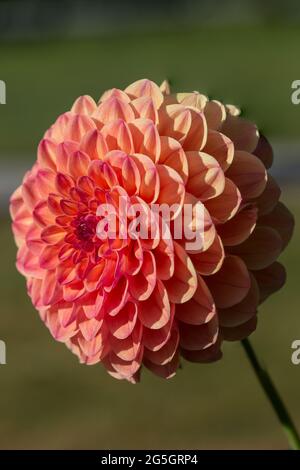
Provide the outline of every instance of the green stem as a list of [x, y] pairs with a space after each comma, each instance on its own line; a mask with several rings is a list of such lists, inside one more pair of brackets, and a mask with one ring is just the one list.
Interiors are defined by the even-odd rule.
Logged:
[[275, 412], [278, 418], [281, 423], [288, 440], [291, 449], [296, 450], [300, 450], [300, 438], [296, 428], [284, 404], [271, 379], [266, 369], [265, 370], [259, 362], [253, 349], [248, 339], [243, 339], [242, 342], [243, 347], [257, 377], [267, 396], [270, 401]]

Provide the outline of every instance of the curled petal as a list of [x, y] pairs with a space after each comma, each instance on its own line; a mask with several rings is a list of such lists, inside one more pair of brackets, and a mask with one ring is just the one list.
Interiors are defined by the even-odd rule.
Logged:
[[177, 93], [176, 97], [179, 103], [185, 106], [190, 106], [202, 112], [204, 111], [206, 105], [208, 100], [206, 96], [195, 91], [196, 92], [188, 93]]
[[282, 249], [283, 251], [290, 241], [293, 234], [295, 223], [294, 217], [284, 204], [280, 202], [278, 202], [274, 209], [269, 213], [259, 218], [258, 223], [260, 225], [273, 228], [278, 232], [281, 238], [282, 242]]
[[144, 354], [144, 358], [150, 361], [154, 364], [162, 366], [171, 362], [177, 351], [179, 343], [179, 333], [177, 328], [173, 328], [170, 336], [167, 342], [157, 351], [145, 349]]
[[131, 361], [135, 359], [139, 353], [141, 346], [141, 342], [143, 329], [141, 324], [138, 321], [130, 334], [130, 335], [123, 339], [119, 339], [114, 336], [110, 336], [110, 344], [112, 349], [117, 356], [121, 359], [125, 361]]
[[223, 223], [231, 219], [237, 212], [240, 206], [242, 198], [239, 190], [235, 184], [228, 178], [225, 178], [225, 185], [224, 190], [221, 195], [215, 198], [205, 201], [205, 205], [211, 216], [214, 219], [219, 223]]
[[248, 293], [244, 299], [239, 303], [229, 308], [225, 309], [218, 309], [219, 322], [222, 327], [235, 327], [244, 324], [256, 315], [259, 302], [259, 290], [258, 285], [254, 276], [250, 274], [251, 281], [251, 285]]
[[78, 98], [77, 99], [74, 103], [71, 109], [71, 112], [75, 114], [79, 114], [90, 115], [96, 110], [97, 106], [95, 102], [91, 96], [87, 95], [83, 95]]
[[179, 354], [175, 354], [172, 360], [166, 364], [164, 365], [158, 365], [145, 358], [143, 362], [144, 365], [156, 375], [162, 378], [169, 379], [175, 376], [177, 370], [179, 366]]
[[208, 348], [217, 342], [218, 335], [219, 329], [218, 324], [218, 320], [215, 314], [210, 321], [206, 323], [199, 325], [193, 325], [182, 322], [179, 322], [180, 340], [180, 345], [182, 349], [193, 351], [197, 351]]
[[160, 181], [160, 190], [159, 195], [157, 199], [157, 204], [165, 204], [170, 207], [174, 206], [174, 214], [172, 218], [176, 218], [180, 211], [181, 210], [185, 193], [185, 188], [182, 180], [176, 171], [169, 167], [165, 165], [157, 165], [157, 169]]
[[153, 101], [151, 97], [145, 96], [132, 100], [131, 104], [135, 112], [137, 118], [142, 118], [149, 119], [155, 123], [157, 124], [158, 120], [158, 115], [157, 110]]
[[138, 316], [143, 325], [148, 328], [156, 330], [164, 327], [168, 322], [170, 318], [170, 305], [168, 295], [163, 283], [158, 279], [156, 285], [152, 293], [148, 299], [144, 301], [139, 302], [138, 307]]
[[134, 113], [130, 105], [121, 99], [115, 96], [110, 95], [110, 97], [101, 102], [97, 109], [94, 112], [92, 116], [94, 120], [98, 123], [102, 124], [121, 119], [127, 122], [131, 121], [135, 118]]
[[285, 283], [286, 279], [286, 272], [284, 267], [280, 262], [275, 262], [268, 267], [261, 270], [257, 270], [253, 272], [257, 282], [259, 288], [260, 298], [260, 303], [267, 299], [270, 295], [279, 290], [280, 290]]
[[158, 86], [152, 81], [147, 79], [142, 79], [133, 83], [126, 88], [125, 91], [128, 95], [134, 98], [145, 97], [150, 97], [153, 101], [157, 109], [159, 108], [163, 101], [163, 96], [162, 92]]
[[258, 197], [265, 189], [267, 181], [267, 174], [264, 166], [258, 158], [248, 152], [242, 151], [235, 151], [234, 159], [230, 167], [227, 171], [226, 176], [230, 178], [238, 187], [244, 200]]
[[152, 159], [155, 164], [158, 160], [161, 152], [160, 136], [154, 123], [149, 119], [139, 118], [128, 124], [133, 138], [135, 152], [147, 155]]
[[99, 101], [100, 102], [102, 102], [112, 97], [118, 98], [120, 100], [126, 102], [124, 103], [128, 103], [130, 102], [130, 98], [128, 96], [125, 92], [121, 90], [116, 88], [112, 88], [104, 92]]
[[197, 287], [197, 276], [192, 262], [190, 258], [187, 254], [185, 250], [176, 242], [174, 242], [174, 253], [175, 257], [174, 274], [172, 278], [164, 282], [166, 288], [168, 293], [168, 296], [171, 302], [178, 304], [186, 302], [192, 298], [196, 291]]
[[122, 378], [130, 379], [133, 378], [140, 368], [143, 354], [143, 348], [140, 348], [138, 353], [136, 357], [132, 360], [130, 361], [126, 361], [120, 358], [119, 356], [112, 352], [109, 356], [109, 359], [114, 370], [120, 374]]
[[97, 129], [93, 129], [87, 133], [83, 138], [80, 144], [81, 150], [88, 154], [91, 160], [99, 160], [97, 159], [103, 160], [106, 154], [109, 150], [108, 144], [107, 144], [106, 140], [101, 132]]
[[173, 276], [174, 272], [174, 252], [173, 241], [170, 239], [165, 239], [161, 238], [157, 247], [153, 250], [153, 254], [155, 258], [156, 272], [157, 278], [161, 280], [165, 280], [169, 279]]
[[227, 117], [221, 128], [221, 132], [228, 136], [233, 142], [236, 150], [241, 150], [249, 152], [253, 152], [257, 146], [259, 138], [259, 134], [256, 125], [238, 116], [233, 116], [227, 113]]
[[241, 325], [234, 327], [226, 328], [228, 327], [221, 327], [221, 332], [224, 339], [224, 340], [229, 341], [240, 341], [246, 338], [256, 330], [257, 322], [257, 316], [254, 316], [249, 320]]
[[214, 274], [221, 268], [225, 256], [223, 244], [221, 239], [216, 232], [214, 241], [208, 249], [199, 253], [191, 254], [191, 259], [195, 268], [198, 273], [206, 276]]
[[70, 175], [77, 179], [78, 177], [86, 175], [89, 165], [90, 161], [91, 161], [87, 153], [80, 151], [78, 151], [73, 153], [70, 157], [68, 161], [68, 171]]
[[156, 201], [159, 193], [160, 186], [160, 182], [158, 172], [156, 167], [151, 159], [145, 155], [141, 154], [135, 154], [131, 156], [132, 160], [134, 161], [138, 169], [140, 176], [140, 181], [139, 194], [141, 198], [145, 201], [150, 203]]
[[176, 318], [181, 321], [192, 325], [200, 325], [209, 322], [213, 317], [216, 313], [216, 310], [213, 298], [203, 278], [198, 274], [197, 277], [197, 288], [193, 297], [187, 302], [176, 306]]
[[227, 255], [220, 270], [215, 274], [206, 278], [207, 285], [212, 294], [217, 307], [220, 308], [228, 308], [242, 301], [248, 293], [251, 285], [250, 276], [247, 268], [244, 262], [236, 256]]
[[129, 284], [129, 290], [132, 296], [137, 300], [143, 301], [149, 298], [155, 287], [156, 281], [156, 267], [155, 258], [151, 251], [145, 251], [143, 255], [143, 263], [140, 270], [136, 275], [132, 276], [128, 276]]
[[257, 205], [258, 209], [258, 215], [261, 216], [270, 213], [274, 209], [276, 205], [279, 200], [281, 193], [281, 191], [278, 185], [272, 176], [268, 173], [268, 178], [266, 186], [264, 190], [260, 196], [255, 200], [255, 204]]
[[267, 169], [268, 169], [272, 166], [273, 160], [273, 150], [269, 142], [266, 138], [265, 136], [260, 133], [259, 139], [256, 147], [254, 151], [253, 152], [262, 162]]
[[[184, 106], [180, 104], [170, 104], [165, 107], [159, 114], [159, 131], [160, 135], [164, 135], [169, 136], [180, 142], [184, 142], [185, 139], [188, 133], [191, 128], [192, 122], [192, 118], [190, 110]], [[200, 148], [197, 148], [193, 150], [200, 150]]]
[[251, 205], [244, 208], [233, 218], [224, 224], [220, 224], [218, 227], [218, 233], [222, 240], [222, 243], [226, 246], [231, 246], [238, 245], [246, 240], [250, 236], [254, 229], [256, 225], [257, 217], [257, 208]]
[[108, 319], [108, 326], [110, 331], [112, 335], [119, 339], [125, 339], [131, 334], [136, 323], [137, 317], [137, 305], [131, 301], [128, 301], [118, 313], [118, 314], [114, 316], [110, 316]]
[[207, 138], [207, 125], [206, 120], [203, 113], [196, 110], [191, 107], [189, 110], [191, 117], [191, 125], [182, 143], [184, 150], [187, 151], [201, 150], [205, 145]]
[[185, 152], [183, 151], [182, 147], [179, 142], [172, 138], [167, 136], [163, 136], [159, 139], [161, 139], [161, 152], [159, 160], [159, 163], [166, 165], [172, 168], [179, 174], [182, 179], [185, 184], [188, 177], [188, 164]]
[[223, 171], [226, 171], [231, 164], [233, 160], [234, 154], [234, 145], [232, 141], [226, 136], [220, 132], [209, 129], [208, 131], [206, 144], [203, 149], [204, 152], [214, 157], [218, 162]]
[[209, 129], [217, 130], [219, 129], [226, 118], [226, 110], [223, 104], [218, 101], [214, 100], [211, 100], [206, 103], [206, 105], [204, 109], [204, 113], [207, 123]]
[[101, 134], [105, 139], [107, 146], [109, 150], [121, 150], [126, 153], [129, 154], [134, 152], [134, 145], [130, 130], [128, 124], [122, 119], [117, 119], [119, 120], [112, 121], [105, 125], [101, 130]]
[[188, 361], [190, 362], [203, 363], [208, 363], [215, 362], [221, 359], [222, 357], [222, 352], [220, 348], [220, 341], [217, 340], [215, 343], [205, 349], [193, 351], [181, 348], [181, 353], [184, 358]]
[[218, 162], [211, 156], [203, 152], [186, 152], [186, 154], [188, 165], [188, 173], [189, 175], [186, 187], [187, 190], [202, 201], [204, 201], [215, 197], [219, 195], [223, 192], [225, 185], [225, 176]]
[[277, 231], [270, 227], [262, 226], [257, 226], [248, 239], [241, 244], [230, 248], [230, 252], [239, 256], [244, 260], [248, 268], [253, 270], [262, 269], [273, 263], [279, 255], [282, 249], [282, 240]]
[[55, 171], [56, 169], [56, 159], [57, 143], [50, 139], [43, 139], [40, 143], [38, 147], [38, 161], [41, 166], [42, 167], [49, 168]]

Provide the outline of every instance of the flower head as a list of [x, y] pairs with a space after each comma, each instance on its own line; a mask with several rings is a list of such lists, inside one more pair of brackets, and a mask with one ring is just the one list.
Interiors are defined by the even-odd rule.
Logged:
[[[172, 95], [166, 82], [159, 87], [150, 80], [139, 80], [123, 90], [113, 89], [105, 92], [97, 105], [89, 95], [78, 98], [70, 111], [60, 116], [47, 132], [39, 145], [37, 161], [12, 196], [10, 205], [15, 239], [18, 247], [17, 268], [26, 277], [28, 292], [34, 305], [55, 339], [64, 343], [86, 364], [102, 363], [112, 376], [138, 382], [142, 364], [158, 375], [167, 378], [175, 375], [181, 357], [194, 362], [210, 362], [220, 359], [222, 342], [243, 339], [255, 331], [258, 305], [284, 284], [285, 270], [276, 260], [290, 239], [293, 228], [293, 218], [279, 199], [281, 190], [267, 171], [273, 159], [271, 146], [254, 124], [242, 118], [238, 108], [212, 100], [197, 92]], [[171, 209], [167, 216], [152, 209], [157, 206]]]

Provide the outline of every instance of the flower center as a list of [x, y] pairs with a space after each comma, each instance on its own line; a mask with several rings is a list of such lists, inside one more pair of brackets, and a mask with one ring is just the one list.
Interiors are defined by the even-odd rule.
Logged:
[[85, 242], [92, 241], [96, 232], [97, 218], [95, 215], [88, 214], [90, 215], [81, 215], [76, 219], [75, 224], [75, 232], [78, 239], [79, 240]]

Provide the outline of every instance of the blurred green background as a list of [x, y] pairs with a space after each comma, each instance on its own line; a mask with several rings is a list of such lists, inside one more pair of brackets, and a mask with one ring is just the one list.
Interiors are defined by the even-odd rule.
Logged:
[[[254, 376], [238, 343], [224, 345], [224, 360], [211, 365], [196, 365], [185, 363], [174, 379], [164, 382], [145, 371], [142, 382], [135, 386], [114, 380], [99, 366], [88, 367], [79, 365], [76, 358], [62, 345], [53, 340], [27, 298], [24, 279], [17, 273], [14, 264], [16, 252], [7, 215], [8, 194], [19, 184], [23, 171], [33, 163], [38, 141], [57, 116], [69, 108], [79, 94], [90, 94], [97, 99], [106, 88], [125, 86], [136, 79], [146, 77], [158, 82], [169, 77], [175, 91], [199, 90], [217, 99], [241, 105], [246, 115], [255, 120], [273, 142], [276, 150], [274, 172], [283, 185], [283, 199], [296, 216], [300, 215], [299, 164], [300, 136], [300, 107], [291, 103], [291, 82], [300, 78], [300, 12], [296, 2], [288, 1], [278, 10], [278, 2], [270, 3], [270, 7], [259, 1], [237, 2], [228, 0], [225, 20], [216, 2], [153, 2], [151, 19], [140, 2], [127, 2], [111, 2], [111, 12], [106, 5], [104, 20], [101, 14], [101, 1], [97, 7], [98, 17], [94, 15], [95, 2], [73, 2], [84, 10], [84, 25], [77, 19], [70, 28], [71, 2], [63, 2], [65, 10], [60, 23], [45, 20], [42, 10], [44, 2], [29, 2], [31, 11], [38, 12], [45, 22], [24, 20], [17, 14], [23, 2], [0, 2], [0, 78], [7, 84], [7, 105], [0, 105], [0, 166], [1, 208], [0, 243], [2, 254], [0, 269], [1, 311], [0, 320], [0, 338], [7, 343], [7, 365], [0, 366], [0, 449], [60, 448], [82, 449], [91, 448], [176, 448], [225, 449], [248, 448], [286, 448], [287, 444], [277, 421]], [[286, 287], [260, 307], [259, 328], [252, 336], [253, 344], [270, 371], [300, 429], [300, 406], [299, 402], [300, 366], [291, 365], [291, 342], [300, 338], [300, 301], [298, 284], [300, 257], [300, 234], [297, 224], [295, 235], [282, 259], [287, 267], [288, 281]], [[5, 23], [2, 13], [12, 12]]]

